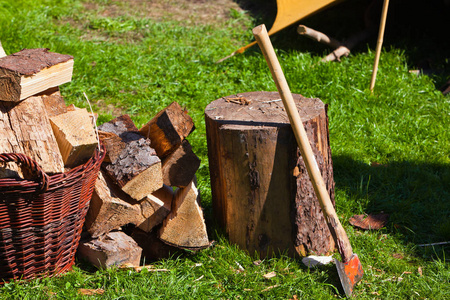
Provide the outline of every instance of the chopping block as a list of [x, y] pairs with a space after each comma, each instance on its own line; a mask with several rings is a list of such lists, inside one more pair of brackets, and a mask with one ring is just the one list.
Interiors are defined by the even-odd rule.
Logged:
[[[322, 212], [304, 162], [278, 92], [249, 92], [223, 97], [212, 102], [205, 108], [205, 120], [214, 218], [227, 235], [230, 242], [249, 252], [262, 258], [286, 254], [292, 257], [311, 255], [326, 255], [334, 251], [335, 247], [334, 241]], [[334, 206], [334, 184], [332, 162], [328, 131], [327, 106], [319, 99], [306, 98], [298, 94], [292, 94], [312, 147], [315, 157]]]

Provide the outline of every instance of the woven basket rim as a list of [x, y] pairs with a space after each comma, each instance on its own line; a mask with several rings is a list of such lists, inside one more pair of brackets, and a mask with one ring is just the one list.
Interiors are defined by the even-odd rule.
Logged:
[[[70, 181], [71, 177], [79, 176], [79, 173], [83, 172], [87, 169], [95, 165], [98, 160], [102, 161], [106, 154], [105, 148], [103, 144], [101, 144], [101, 148], [96, 147], [96, 148], [93, 154], [85, 163], [72, 168], [68, 171], [51, 175], [49, 175], [42, 171], [46, 175], [48, 182], [48, 188], [50, 189], [56, 185]], [[0, 193], [18, 192], [16, 190], [31, 189], [38, 189], [43, 186], [42, 180], [40, 181], [35, 180], [31, 179], [13, 178], [9, 177], [7, 178], [0, 178]], [[19, 155], [24, 157], [29, 160], [33, 163], [40, 169], [40, 167], [37, 162], [28, 156], [24, 154], [18, 153], [14, 153], [15, 155]], [[1, 153], [0, 155], [7, 155], [11, 153]], [[12, 188], [18, 188], [15, 190]]]

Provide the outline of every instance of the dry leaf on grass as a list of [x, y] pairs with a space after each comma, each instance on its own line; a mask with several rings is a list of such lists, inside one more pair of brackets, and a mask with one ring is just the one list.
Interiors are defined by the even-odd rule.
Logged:
[[266, 279], [269, 279], [274, 277], [276, 276], [276, 272], [275, 271], [271, 271], [273, 272], [270, 272], [266, 274], [265, 274], [262, 276]]
[[395, 253], [391, 255], [393, 256], [391, 257], [393, 257], [397, 259], [402, 259], [405, 257], [401, 254], [399, 253]]
[[270, 286], [262, 290], [261, 291], [261, 292], [265, 292], [270, 290], [279, 286], [277, 283], [276, 285]]
[[388, 214], [381, 213], [379, 214], [369, 214], [368, 216], [364, 215], [355, 215], [349, 220], [350, 224], [356, 227], [366, 230], [375, 230], [380, 229], [386, 226], [389, 216]]
[[100, 295], [104, 293], [105, 291], [102, 289], [79, 289], [78, 292], [81, 295], [91, 296], [92, 295]]

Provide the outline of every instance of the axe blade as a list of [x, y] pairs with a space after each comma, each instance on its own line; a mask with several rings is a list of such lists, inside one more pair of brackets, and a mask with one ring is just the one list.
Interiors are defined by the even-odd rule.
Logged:
[[358, 282], [362, 279], [364, 272], [360, 261], [357, 254], [353, 254], [351, 258], [346, 262], [341, 262], [336, 259], [335, 258], [335, 262], [340, 280], [343, 287], [345, 293], [347, 297], [352, 297], [353, 288], [357, 282]]

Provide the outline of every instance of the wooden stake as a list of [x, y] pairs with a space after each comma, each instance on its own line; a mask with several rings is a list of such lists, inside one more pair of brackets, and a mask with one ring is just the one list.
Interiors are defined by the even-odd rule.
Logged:
[[0, 42], [0, 58], [6, 56], [7, 56], [2, 46], [1, 41]]
[[385, 26], [387, 15], [389, 0], [384, 0], [383, 8], [382, 13], [380, 24], [378, 39], [377, 43], [376, 52], [373, 70], [372, 76], [370, 84], [370, 90], [372, 93], [375, 85], [376, 77], [381, 50], [383, 42], [383, 38], [384, 34]]

